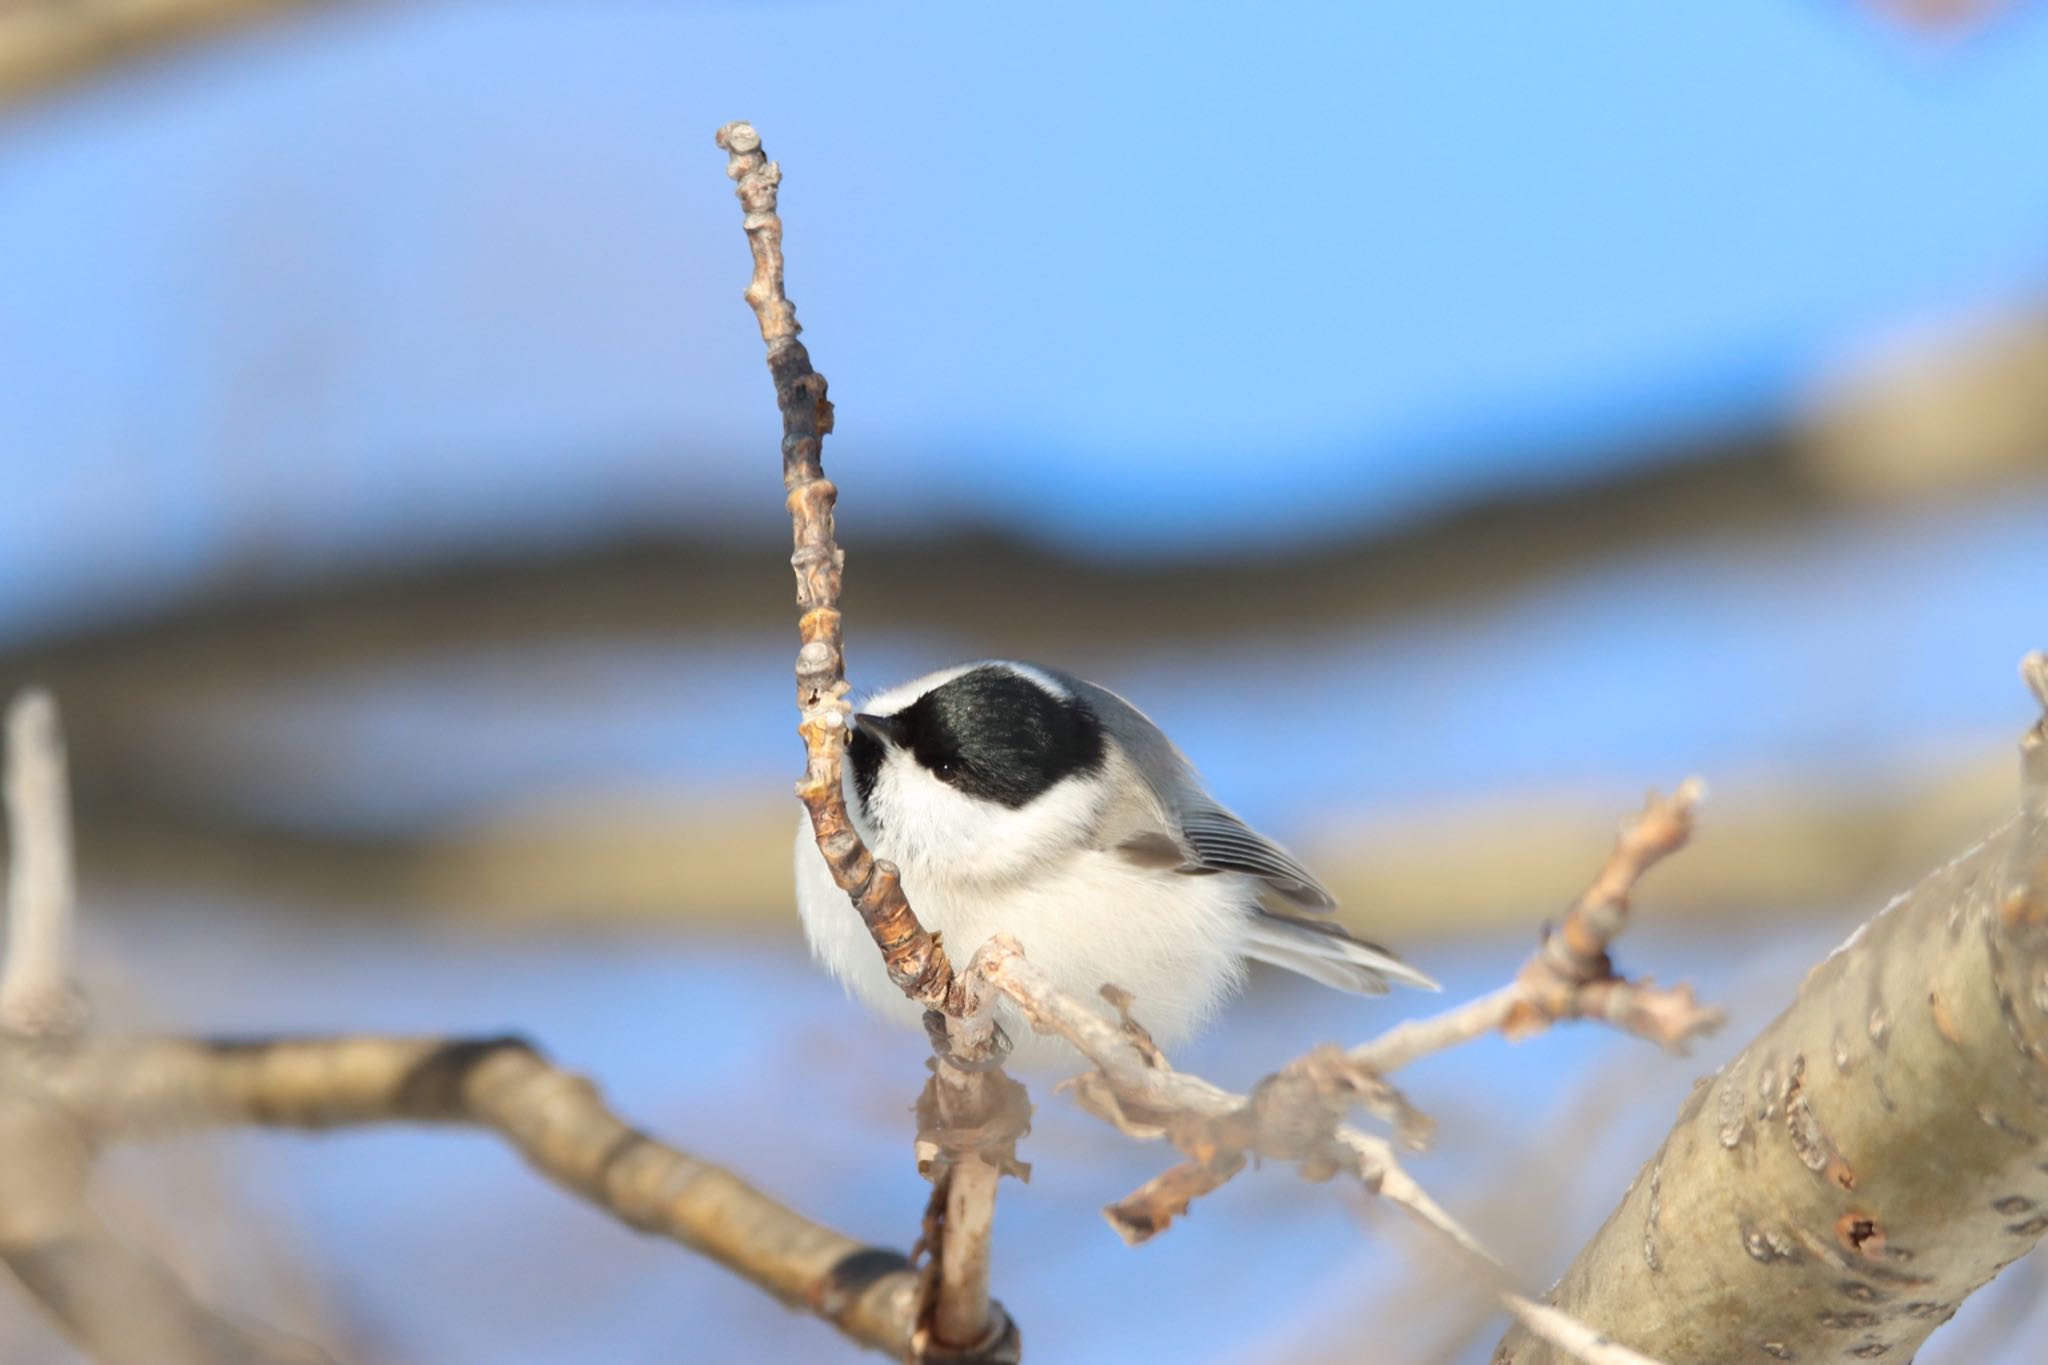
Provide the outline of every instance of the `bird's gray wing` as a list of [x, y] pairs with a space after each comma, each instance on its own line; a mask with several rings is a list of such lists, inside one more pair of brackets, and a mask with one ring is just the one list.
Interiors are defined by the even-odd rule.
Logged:
[[1241, 872], [1257, 877], [1279, 895], [1301, 908], [1319, 911], [1333, 909], [1337, 901], [1291, 853], [1253, 829], [1214, 800], [1187, 759], [1157, 725], [1116, 693], [1061, 673], [1056, 677], [1091, 705], [1153, 795], [1168, 827], [1119, 830], [1119, 845], [1142, 861], [1171, 863], [1170, 855], [1177, 852], [1182, 870], [1190, 872]]
[[1331, 910], [1337, 901], [1290, 852], [1245, 825], [1237, 816], [1222, 807], [1183, 808], [1180, 822], [1182, 833], [1203, 868], [1244, 872], [1258, 877], [1280, 895], [1300, 907], [1313, 910]]

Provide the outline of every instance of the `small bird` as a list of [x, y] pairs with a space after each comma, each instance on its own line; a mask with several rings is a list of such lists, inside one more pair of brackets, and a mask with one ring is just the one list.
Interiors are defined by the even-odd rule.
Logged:
[[[1295, 857], [1251, 828], [1212, 797], [1191, 764], [1157, 725], [1117, 694], [1056, 669], [994, 659], [945, 668], [876, 694], [855, 716], [842, 778], [853, 826], [874, 856], [897, 864], [908, 900], [926, 927], [940, 933], [957, 966], [994, 934], [1006, 932], [1063, 991], [1108, 1010], [1099, 989], [1113, 983], [1133, 995], [1132, 1014], [1164, 1048], [1192, 1038], [1244, 981], [1247, 959], [1261, 960], [1346, 992], [1384, 994], [1390, 979], [1433, 990], [1437, 984], [1380, 946], [1357, 939], [1335, 923], [1266, 908], [1267, 895], [1310, 914], [1332, 910], [1335, 899]], [[889, 981], [879, 952], [828, 870], [804, 818], [795, 844], [798, 905], [814, 955], [856, 995], [885, 1012], [915, 1022], [923, 1012]], [[1074, 1059], [1065, 1045], [1032, 1038], [1004, 1003], [997, 1014], [1024, 1062]]]

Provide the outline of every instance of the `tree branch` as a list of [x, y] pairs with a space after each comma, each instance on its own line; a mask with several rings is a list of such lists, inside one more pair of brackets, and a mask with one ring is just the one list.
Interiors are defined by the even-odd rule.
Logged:
[[[1559, 1284], [1551, 1301], [1570, 1315], [1676, 1360], [1905, 1360], [1973, 1292], [2048, 1233], [2048, 1183], [2038, 1145], [2048, 1138], [2048, 818], [2040, 771], [2047, 716], [2023, 744], [2025, 802], [2020, 816], [1890, 905], [1810, 973], [1794, 1003], [1686, 1103], [1663, 1146]], [[1556, 1361], [1556, 1350], [1519, 1330], [1508, 1333], [1494, 1358], [1502, 1365]], [[2023, 671], [2048, 709], [2048, 664], [2035, 654]]]
[[53, 1100], [41, 1080], [85, 1020], [84, 1006], [69, 977], [74, 901], [65, 757], [54, 704], [46, 694], [32, 690], [17, 697], [7, 713], [6, 799], [11, 835], [6, 956], [0, 963], [0, 1054], [30, 1056], [35, 1064], [24, 1072], [0, 1067], [0, 1260], [66, 1335], [97, 1360], [122, 1365], [201, 1365], [222, 1360], [257, 1365], [301, 1365], [326, 1359], [316, 1348], [255, 1326], [236, 1323], [204, 1306], [168, 1268], [124, 1244], [91, 1212], [87, 1194], [97, 1144], [72, 1113]]
[[1402, 1168], [1390, 1143], [1342, 1122], [1351, 1104], [1372, 1096], [1380, 1082], [1333, 1048], [1320, 1049], [1269, 1076], [1246, 1097], [1173, 1068], [1133, 1020], [1114, 1025], [1091, 1007], [1059, 990], [1007, 935], [997, 935], [979, 950], [966, 971], [970, 991], [998, 993], [1012, 1001], [1036, 1030], [1065, 1038], [1096, 1067], [1074, 1087], [1082, 1105], [1134, 1138], [1167, 1138], [1188, 1158], [1104, 1212], [1114, 1228], [1132, 1245], [1148, 1241], [1186, 1211], [1190, 1200], [1225, 1184], [1253, 1158], [1286, 1163], [1313, 1181], [1346, 1174], [1405, 1213], [1467, 1258], [1493, 1284], [1508, 1311], [1535, 1319], [1549, 1338], [1563, 1342], [1584, 1365], [1657, 1365], [1653, 1361], [1513, 1292], [1499, 1262]]
[[841, 767], [849, 718], [839, 603], [844, 557], [834, 538], [835, 486], [821, 470], [822, 438], [833, 429], [826, 379], [812, 367], [784, 281], [782, 228], [777, 209], [780, 165], [766, 159], [759, 136], [749, 123], [734, 122], [718, 130], [717, 143], [729, 153], [727, 173], [736, 183], [755, 270], [744, 296], [757, 317], [783, 423], [782, 462], [795, 546], [791, 562], [796, 575], [801, 646], [797, 663], [797, 700], [808, 761], [806, 775], [796, 788], [835, 881], [853, 902], [882, 954], [892, 979], [911, 999], [950, 1015], [961, 1015], [952, 966], [939, 942], [922, 927], [901, 891], [897, 868], [872, 857], [851, 826], [842, 796]]
[[7, 944], [0, 970], [0, 1031], [33, 1035], [55, 1035], [75, 1031], [84, 1021], [83, 1001], [71, 980], [72, 926], [75, 899], [68, 787], [63, 741], [55, 704], [47, 693], [33, 689], [18, 695], [8, 709], [5, 791], [11, 850], [7, 887]]
[[1070, 1083], [1081, 1105], [1132, 1137], [1172, 1141], [1186, 1159], [1104, 1211], [1115, 1230], [1133, 1245], [1157, 1236], [1197, 1198], [1230, 1181], [1251, 1159], [1289, 1163], [1311, 1180], [1346, 1174], [1401, 1208], [1481, 1272], [1500, 1304], [1533, 1334], [1586, 1365], [1644, 1365], [1651, 1360], [1574, 1319], [1519, 1293], [1498, 1261], [1406, 1174], [1390, 1144], [1344, 1122], [1356, 1105], [1392, 1124], [1403, 1143], [1426, 1146], [1429, 1125], [1385, 1079], [1387, 1073], [1423, 1055], [1499, 1030], [1517, 1038], [1566, 1019], [1601, 1019], [1674, 1048], [1719, 1024], [1720, 1012], [1697, 1006], [1688, 987], [1666, 992], [1615, 975], [1608, 949], [1627, 923], [1628, 897], [1647, 870], [1687, 842], [1701, 786], [1688, 780], [1668, 799], [1652, 794], [1592, 883], [1509, 986], [1429, 1020], [1405, 1024], [1352, 1051], [1321, 1047], [1264, 1078], [1247, 1097], [1174, 1069], [1129, 1011], [1131, 996], [1112, 985], [1101, 992], [1122, 1017], [1117, 1023], [1058, 989], [1007, 935], [985, 943], [963, 974], [968, 1004], [981, 1011], [992, 994], [1009, 998], [1037, 1031], [1065, 1038], [1095, 1069]]
[[920, 1359], [1014, 1360], [1019, 1350], [1016, 1327], [989, 1295], [989, 1258], [997, 1177], [1016, 1162], [993, 1161], [959, 1137], [1003, 1123], [1009, 1148], [1028, 1125], [1029, 1106], [995, 1069], [997, 1036], [990, 1020], [975, 1017], [940, 940], [921, 925], [902, 890], [897, 867], [870, 855], [851, 823], [844, 801], [841, 772], [850, 711], [839, 606], [844, 556], [835, 539], [836, 487], [822, 473], [822, 441], [834, 423], [825, 378], [812, 367], [786, 288], [778, 201], [781, 167], [767, 159], [753, 126], [739, 121], [720, 128], [715, 140], [728, 154], [727, 175], [736, 182], [754, 269], [745, 297], [758, 320], [783, 426], [782, 471], [792, 520], [801, 646], [796, 664], [797, 698], [808, 769], [795, 790], [809, 813], [816, 842], [836, 884], [847, 894], [877, 946], [892, 981], [909, 997], [945, 1019], [935, 1034], [935, 1156], [920, 1163], [935, 1180], [934, 1202], [924, 1238], [936, 1269], [915, 1345]]
[[904, 1256], [861, 1244], [801, 1217], [726, 1172], [659, 1143], [613, 1116], [589, 1082], [552, 1066], [520, 1040], [350, 1039], [280, 1042], [97, 1039], [75, 1033], [83, 1012], [67, 974], [73, 898], [63, 750], [51, 699], [32, 691], [9, 711], [6, 797], [13, 831], [8, 952], [0, 971], [0, 1258], [73, 1341], [98, 1360], [155, 1365], [231, 1361], [286, 1365], [325, 1358], [312, 1347], [220, 1316], [195, 1300], [173, 1274], [125, 1246], [88, 1210], [87, 1193], [95, 1153], [108, 1142], [235, 1124], [320, 1129], [393, 1121], [466, 1124], [499, 1133], [541, 1173], [619, 1220], [707, 1255], [784, 1300], [824, 1318], [861, 1344], [903, 1357], [918, 1332], [919, 1278]]
[[918, 1306], [917, 1274], [902, 1254], [862, 1244], [799, 1215], [725, 1170], [685, 1154], [626, 1124], [608, 1109], [591, 1082], [551, 1064], [520, 1039], [350, 1038], [287, 1041], [87, 1040], [57, 1045], [0, 1040], [0, 1096], [40, 1095], [95, 1142], [140, 1139], [229, 1125], [324, 1130], [391, 1122], [419, 1122], [469, 1126], [496, 1133], [553, 1182], [637, 1230], [669, 1239], [716, 1261], [784, 1301], [830, 1322], [857, 1343], [900, 1357], [910, 1348]]
[[0, 105], [18, 102], [26, 97], [77, 80], [105, 66], [133, 60], [142, 54], [247, 23], [314, 7], [318, 0], [155, 0], [141, 5], [130, 0], [12, 0], [0, 8]]
[[1585, 892], [1570, 907], [1560, 928], [1551, 932], [1509, 985], [1436, 1015], [1402, 1023], [1348, 1053], [1352, 1062], [1384, 1076], [1422, 1057], [1497, 1031], [1519, 1040], [1566, 1020], [1600, 1020], [1680, 1052], [1690, 1040], [1718, 1029], [1726, 1017], [1719, 1008], [1699, 1006], [1689, 985], [1661, 989], [1648, 979], [1630, 980], [1615, 974], [1609, 950], [1615, 937], [1626, 927], [1630, 894], [1645, 872], [1688, 842], [1704, 784], [1692, 777], [1667, 798], [1651, 792], [1642, 811], [1624, 825], [1615, 849]]
[[0, 1086], [0, 1259], [65, 1335], [101, 1365], [213, 1365], [223, 1361], [252, 1365], [312, 1365], [329, 1359], [316, 1348], [255, 1326], [233, 1322], [200, 1304], [177, 1278], [161, 1265], [123, 1245], [90, 1211], [87, 1194], [94, 1153], [67, 1117], [12, 1085]]

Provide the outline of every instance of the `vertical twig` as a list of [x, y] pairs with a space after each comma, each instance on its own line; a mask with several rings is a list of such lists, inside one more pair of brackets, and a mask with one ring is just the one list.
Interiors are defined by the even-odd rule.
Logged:
[[1028, 1176], [1028, 1168], [1015, 1158], [1015, 1141], [1027, 1131], [1031, 1106], [1022, 1086], [1001, 1073], [997, 1031], [984, 996], [968, 999], [969, 1012], [958, 1020], [926, 1015], [937, 1056], [930, 1082], [920, 1102], [920, 1164], [935, 1182], [925, 1236], [934, 1281], [916, 1341], [918, 1355], [927, 1360], [993, 1362], [1017, 1360], [1021, 1349], [1020, 1336], [1006, 1313], [991, 1298], [990, 1269], [996, 1192], [1002, 1174]]
[[932, 1080], [940, 1156], [927, 1164], [935, 1180], [935, 1218], [929, 1219], [937, 1276], [915, 1351], [927, 1360], [988, 1361], [1015, 1359], [1018, 1339], [1014, 1324], [989, 1295], [988, 1267], [995, 1189], [1006, 1162], [947, 1139], [966, 1130], [1005, 1130], [1010, 1144], [1023, 1129], [1009, 1098], [1020, 1091], [996, 1070], [994, 1025], [977, 1017], [941, 944], [915, 917], [892, 864], [873, 858], [850, 823], [840, 782], [849, 707], [839, 605], [844, 559], [835, 536], [836, 488], [822, 471], [822, 441], [834, 423], [825, 378], [812, 367], [785, 284], [781, 224], [777, 208], [781, 168], [766, 158], [758, 133], [746, 122], [733, 122], [716, 133], [742, 206], [754, 270], [744, 297], [757, 317], [783, 423], [783, 475], [792, 523], [801, 645], [796, 665], [797, 697], [808, 768], [796, 788], [827, 866], [869, 930], [893, 982], [910, 998], [945, 1017], [945, 1029], [933, 1037], [940, 1057]]
[[975, 1343], [989, 1332], [991, 1291], [989, 1272], [994, 1210], [1000, 1171], [983, 1159], [970, 1158], [956, 1162], [945, 1178], [945, 1234], [939, 1246], [938, 1283], [942, 1291], [935, 1299], [931, 1325], [935, 1339], [942, 1343]]
[[[123, 1243], [90, 1210], [89, 1187], [98, 1141], [76, 1113], [25, 1086], [0, 1086], [0, 1262], [67, 1336], [96, 1359], [118, 1365], [178, 1365], [230, 1360], [255, 1365], [308, 1365], [328, 1359], [315, 1347], [217, 1314], [198, 1301], [169, 1269]], [[47, 693], [33, 688], [17, 696], [7, 711], [5, 793], [11, 841], [6, 959], [0, 971], [0, 1036], [44, 1040], [77, 1033], [84, 1022], [84, 1005], [70, 978], [75, 898], [67, 771], [57, 708]]]
[[67, 775], [63, 742], [56, 706], [47, 692], [33, 688], [19, 695], [8, 709], [5, 790], [11, 848], [7, 896], [8, 926], [4, 971], [0, 971], [0, 1029], [18, 1034], [51, 1035], [75, 1031], [82, 1021], [82, 1003], [71, 981], [72, 923], [75, 894]]
[[776, 208], [781, 168], [765, 156], [758, 133], [744, 121], [721, 127], [715, 141], [728, 152], [727, 175], [736, 182], [754, 267], [744, 298], [756, 314], [783, 424], [782, 459], [787, 502], [792, 518], [801, 646], [796, 667], [797, 697], [808, 764], [796, 793], [809, 812], [820, 850], [836, 882], [849, 896], [884, 956], [891, 978], [911, 999], [950, 1015], [960, 1015], [953, 969], [938, 941], [921, 926], [901, 890], [896, 867], [872, 857], [847, 819], [840, 778], [848, 715], [839, 601], [844, 557], [835, 540], [836, 488], [822, 470], [822, 439], [834, 426], [825, 378], [812, 367], [784, 281], [781, 222]]

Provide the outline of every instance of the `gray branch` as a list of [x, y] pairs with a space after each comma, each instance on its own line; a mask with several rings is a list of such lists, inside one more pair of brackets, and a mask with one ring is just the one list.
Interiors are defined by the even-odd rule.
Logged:
[[[1694, 1090], [1663, 1146], [1553, 1292], [1555, 1306], [1640, 1349], [1674, 1361], [1906, 1361], [1967, 1296], [2037, 1245], [2048, 1223], [2048, 809], [2048, 720], [2022, 743], [2024, 801], [2019, 816], [1881, 912], [1809, 975], [1793, 1004], [1716, 1076]], [[1500, 1343], [1495, 1365], [1544, 1365], [1560, 1355], [1517, 1328]], [[2023, 667], [2030, 685], [2048, 706], [2048, 666], [2035, 654]]]

